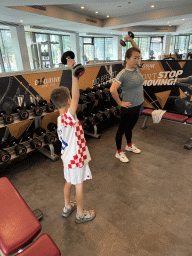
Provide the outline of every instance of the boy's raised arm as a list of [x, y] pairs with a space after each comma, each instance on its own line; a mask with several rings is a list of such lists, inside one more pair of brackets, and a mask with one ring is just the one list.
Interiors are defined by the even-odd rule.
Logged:
[[[79, 85], [78, 78], [73, 76], [73, 71], [72, 74], [72, 86], [71, 93], [72, 97], [69, 109], [69, 111], [74, 118], [77, 110], [77, 109], [79, 101], [79, 95], [80, 97], [79, 90]], [[74, 59], [68, 59], [67, 62], [68, 67], [72, 70], [73, 66], [75, 63]]]

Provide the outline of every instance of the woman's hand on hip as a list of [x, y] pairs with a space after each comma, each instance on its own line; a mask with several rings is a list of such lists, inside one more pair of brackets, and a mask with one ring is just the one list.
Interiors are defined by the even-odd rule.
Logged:
[[130, 102], [126, 102], [122, 101], [120, 106], [123, 107], [127, 108], [131, 106], [131, 103]]

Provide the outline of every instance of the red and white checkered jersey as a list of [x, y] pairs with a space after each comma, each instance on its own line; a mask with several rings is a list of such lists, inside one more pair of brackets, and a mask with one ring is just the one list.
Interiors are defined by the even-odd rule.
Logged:
[[62, 144], [61, 149], [61, 155], [62, 153], [61, 159], [63, 160], [64, 166], [71, 169], [72, 168], [77, 168], [77, 167], [81, 168], [87, 163], [91, 160], [91, 158], [89, 152], [84, 135], [84, 132], [81, 124], [77, 117], [74, 118], [71, 114], [68, 109], [64, 114], [58, 117], [57, 122], [57, 131], [59, 139], [60, 140]]

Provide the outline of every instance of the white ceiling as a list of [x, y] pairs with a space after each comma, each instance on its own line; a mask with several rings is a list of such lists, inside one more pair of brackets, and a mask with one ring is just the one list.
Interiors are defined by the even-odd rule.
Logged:
[[[137, 35], [156, 34], [154, 35], [175, 34], [192, 34], [192, 0], [170, 0], [166, 1], [162, 0], [133, 0], [129, 2], [121, 0], [84, 0], [82, 5], [80, 0], [74, 0], [72, 5], [70, 0], [35, 0], [22, 0], [8, 1], [0, 0], [0, 23], [6, 22], [24, 25], [28, 29], [32, 26], [45, 27], [53, 29], [51, 30], [58, 29], [70, 32], [76, 32], [81, 34], [92, 33], [90, 34], [117, 35], [126, 34], [129, 29]], [[46, 7], [46, 11], [36, 9], [29, 7], [31, 5], [40, 5]], [[154, 4], [154, 8], [150, 7]], [[84, 9], [80, 8], [84, 5]], [[98, 10], [98, 14], [94, 13]], [[109, 18], [105, 17], [109, 14]]]

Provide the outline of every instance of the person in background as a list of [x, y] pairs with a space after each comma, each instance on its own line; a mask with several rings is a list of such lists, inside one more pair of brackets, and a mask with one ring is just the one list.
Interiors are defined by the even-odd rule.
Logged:
[[[120, 113], [120, 121], [118, 129], [116, 135], [116, 144], [117, 150], [115, 156], [118, 159], [123, 162], [129, 162], [129, 159], [126, 157], [125, 152], [122, 151], [122, 137], [125, 133], [127, 144], [124, 150], [130, 151], [135, 153], [139, 153], [142, 151], [136, 147], [132, 142], [132, 131], [138, 120], [140, 111], [140, 108], [144, 101], [143, 84], [144, 79], [142, 75], [139, 71], [138, 65], [139, 65], [141, 58], [141, 52], [135, 41], [128, 35], [123, 40], [131, 42], [132, 46], [126, 52], [124, 64], [125, 68], [120, 71], [117, 75], [110, 89], [111, 94], [115, 101], [121, 106]], [[122, 101], [120, 100], [119, 95], [117, 90], [121, 85], [122, 91]]]

